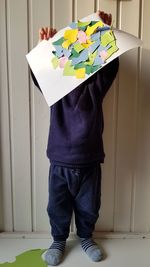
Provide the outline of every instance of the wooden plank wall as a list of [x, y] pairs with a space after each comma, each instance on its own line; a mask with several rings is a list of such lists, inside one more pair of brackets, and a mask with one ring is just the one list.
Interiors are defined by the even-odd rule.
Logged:
[[[150, 77], [149, 73], [150, 65], [150, 36], [148, 24], [149, 22], [150, 0], [124, 0], [120, 1], [114, 0], [44, 0], [18, 0], [0, 0], [0, 7], [0, 126], [0, 231], [17, 231], [38, 232], [50, 230], [48, 218], [46, 210], [48, 197], [48, 178], [49, 162], [46, 156], [46, 151], [49, 123], [49, 109], [40, 92], [34, 86], [30, 77], [27, 63], [24, 55], [36, 45], [38, 38], [38, 27], [50, 25], [59, 30], [75, 19], [83, 17], [99, 9], [113, 14], [114, 26], [142, 38], [144, 44], [142, 49], [135, 49], [120, 57], [120, 69], [116, 80], [107, 95], [104, 102], [104, 114], [105, 124], [104, 139], [106, 158], [103, 166], [102, 193], [102, 205], [99, 219], [96, 225], [96, 231], [150, 232], [150, 212], [149, 208], [150, 198], [150, 107], [149, 103], [150, 99]], [[73, 218], [71, 230], [76, 231]]]

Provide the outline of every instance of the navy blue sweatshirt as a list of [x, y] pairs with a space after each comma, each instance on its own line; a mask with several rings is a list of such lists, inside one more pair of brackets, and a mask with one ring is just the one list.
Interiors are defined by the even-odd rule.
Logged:
[[[103, 163], [105, 155], [104, 151], [102, 135], [104, 126], [102, 106], [103, 99], [115, 78], [119, 67], [119, 60], [117, 58], [104, 67], [84, 82], [71, 92], [65, 96], [51, 107], [51, 111], [49, 133], [47, 149], [47, 155], [51, 162], [64, 166], [84, 166], [98, 162]], [[37, 81], [31, 70], [32, 78], [36, 86], [40, 89]]]

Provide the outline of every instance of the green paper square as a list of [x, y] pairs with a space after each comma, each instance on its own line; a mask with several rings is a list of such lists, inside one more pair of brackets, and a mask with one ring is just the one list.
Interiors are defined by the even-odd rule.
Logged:
[[94, 53], [90, 54], [89, 55], [89, 60], [84, 63], [87, 65], [93, 65], [93, 64], [98, 52], [97, 53], [97, 49]]
[[90, 75], [89, 74], [91, 73], [92, 67], [93, 66], [87, 65], [86, 66], [86, 74]]
[[118, 51], [119, 48], [116, 46], [116, 41], [114, 41], [110, 43], [111, 47], [107, 50], [108, 55], [107, 59], [113, 54]]
[[75, 73], [74, 66], [71, 66], [71, 61], [67, 61], [67, 63], [66, 63], [63, 71], [63, 75], [66, 76], [75, 76]]
[[85, 68], [85, 64], [84, 63], [80, 63], [75, 65], [74, 64], [74, 69], [76, 69]]
[[87, 27], [91, 22], [92, 21], [84, 22], [78, 21], [78, 22], [77, 26], [80, 27]]
[[59, 59], [55, 56], [56, 57], [52, 58], [52, 62], [51, 60], [54, 70], [55, 69], [58, 67], [59, 63]]
[[84, 48], [80, 43], [76, 43], [74, 46], [74, 50], [78, 53], [80, 53], [83, 49], [84, 51]]
[[65, 40], [64, 37], [62, 37], [56, 41], [51, 44], [56, 45], [62, 45], [62, 44], [64, 41]]
[[102, 36], [101, 34], [101, 45], [105, 47], [113, 41], [115, 40], [115, 38], [114, 33], [110, 30], [106, 31]]
[[92, 73], [98, 70], [99, 68], [100, 70], [101, 65], [95, 65], [97, 66], [92, 66], [91, 69], [91, 73]]
[[78, 58], [80, 54], [75, 51], [74, 48], [73, 48], [71, 52], [72, 53], [70, 57], [68, 58], [71, 59], [75, 57], [76, 58], [77, 56]]
[[90, 26], [91, 26], [95, 25], [98, 21], [91, 21]]
[[79, 30], [84, 31], [85, 31], [87, 27], [86, 26], [84, 27], [78, 27]]

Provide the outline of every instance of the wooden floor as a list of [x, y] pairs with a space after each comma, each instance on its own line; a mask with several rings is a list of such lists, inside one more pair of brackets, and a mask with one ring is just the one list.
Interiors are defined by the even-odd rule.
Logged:
[[[150, 239], [118, 239], [94, 239], [103, 249], [105, 253], [105, 258], [102, 262], [96, 263], [91, 262], [89, 258], [86, 255], [81, 249], [78, 240], [70, 239], [68, 241], [65, 255], [64, 260], [59, 266], [70, 267], [76, 266], [81, 267], [99, 266], [104, 267], [150, 267]], [[15, 256], [25, 251], [35, 248], [40, 248], [44, 249], [49, 247], [50, 241], [47, 239], [26, 239], [28, 238], [21, 239], [15, 238], [11, 239], [7, 238], [0, 238], [0, 263], [4, 263], [6, 260], [11, 262], [15, 260]]]

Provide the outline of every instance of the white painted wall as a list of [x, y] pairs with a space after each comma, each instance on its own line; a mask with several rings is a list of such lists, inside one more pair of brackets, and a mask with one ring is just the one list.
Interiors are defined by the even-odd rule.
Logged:
[[[114, 25], [143, 39], [144, 43], [143, 49], [136, 49], [127, 53], [120, 58], [120, 69], [117, 79], [106, 97], [104, 104], [105, 129], [104, 136], [106, 159], [103, 168], [102, 193], [102, 206], [99, 219], [96, 226], [96, 231], [146, 232], [150, 232], [150, 139], [150, 77], [149, 73], [150, 65], [150, 39], [149, 22], [150, 0], [125, 0], [121, 1], [113, 0], [43, 0], [0, 0], [0, 169], [0, 229], [4, 231], [49, 231], [49, 223], [46, 209], [48, 197], [48, 175], [49, 163], [46, 157], [46, 150], [49, 122], [49, 109], [45, 101], [33, 84], [30, 77], [26, 60], [24, 55], [36, 45], [38, 37], [38, 27], [49, 25], [61, 29], [74, 19], [80, 18], [100, 9], [113, 14]], [[70, 230], [74, 231], [74, 220]]]

